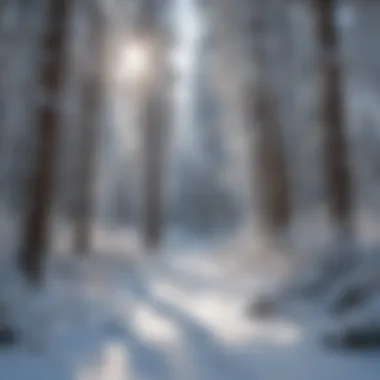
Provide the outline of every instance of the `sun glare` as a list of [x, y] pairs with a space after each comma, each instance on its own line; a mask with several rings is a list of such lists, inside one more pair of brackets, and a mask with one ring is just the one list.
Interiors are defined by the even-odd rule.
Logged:
[[147, 46], [140, 42], [134, 42], [123, 47], [121, 54], [119, 68], [119, 77], [124, 80], [142, 80], [149, 74], [150, 68], [150, 52]]

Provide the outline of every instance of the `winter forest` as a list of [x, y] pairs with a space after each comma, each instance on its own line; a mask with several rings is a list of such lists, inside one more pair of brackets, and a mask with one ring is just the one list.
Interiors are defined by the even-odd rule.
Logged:
[[380, 2], [373, 0], [0, 0], [0, 380], [339, 380], [377, 380], [380, 375], [380, 129], [380, 52], [376, 43], [380, 28]]

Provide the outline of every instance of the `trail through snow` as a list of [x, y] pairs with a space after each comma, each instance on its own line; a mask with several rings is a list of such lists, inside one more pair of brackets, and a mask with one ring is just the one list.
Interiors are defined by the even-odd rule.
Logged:
[[363, 354], [349, 357], [321, 349], [314, 338], [315, 332], [310, 329], [311, 321], [273, 320], [261, 321], [248, 320], [244, 314], [245, 304], [254, 291], [256, 284], [244, 275], [237, 277], [228, 274], [212, 252], [169, 252], [157, 257], [133, 262], [111, 257], [96, 256], [81, 264], [61, 262], [55, 265], [45, 290], [34, 297], [28, 297], [29, 302], [21, 313], [28, 327], [27, 338], [14, 348], [0, 353], [0, 379], [25, 380], [201, 380], [261, 380], [292, 379], [299, 380], [376, 379], [380, 370], [378, 355]]

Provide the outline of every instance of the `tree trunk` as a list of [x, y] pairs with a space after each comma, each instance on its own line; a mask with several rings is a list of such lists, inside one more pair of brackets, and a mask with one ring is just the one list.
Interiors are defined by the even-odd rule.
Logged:
[[321, 101], [322, 123], [324, 130], [324, 165], [326, 176], [329, 212], [332, 220], [342, 231], [350, 233], [352, 225], [352, 191], [348, 155], [347, 135], [345, 130], [342, 89], [342, 70], [339, 58], [339, 48], [338, 35], [335, 24], [335, 7], [337, 2], [333, 0], [313, 0], [316, 13], [316, 28], [317, 40], [320, 50]]
[[162, 104], [156, 89], [153, 89], [151, 93], [147, 95], [145, 115], [143, 128], [144, 138], [143, 136], [144, 150], [144, 192], [145, 196], [143, 205], [144, 209], [143, 214], [143, 236], [145, 244], [148, 249], [153, 249], [157, 247], [161, 238], [163, 221], [162, 196], [162, 128]]
[[144, 162], [143, 175], [144, 186], [143, 211], [142, 219], [143, 227], [143, 238], [145, 245], [148, 250], [154, 250], [158, 245], [162, 236], [163, 220], [163, 183], [162, 179], [163, 169], [163, 142], [165, 130], [165, 124], [167, 100], [167, 89], [168, 85], [166, 81], [165, 50], [163, 31], [160, 18], [161, 6], [165, 5], [162, 3], [159, 7], [157, 2], [150, 0], [142, 1], [140, 14], [137, 25], [137, 31], [148, 40], [152, 54], [150, 65], [152, 71], [152, 80], [148, 85], [144, 92], [142, 123], [143, 137], [143, 158]]
[[92, 20], [92, 31], [90, 45], [90, 51], [91, 61], [94, 66], [90, 68], [86, 74], [83, 91], [83, 124], [81, 129], [80, 158], [78, 164], [80, 167], [79, 171], [77, 201], [75, 213], [76, 213], [76, 219], [74, 241], [74, 250], [79, 255], [87, 254], [90, 250], [91, 246], [91, 235], [93, 215], [95, 168], [96, 170], [96, 149], [98, 130], [98, 124], [99, 112], [101, 104], [102, 85], [101, 80], [103, 74], [102, 70], [104, 59], [104, 52], [103, 43], [104, 35], [103, 20], [101, 20], [97, 10], [95, 8]]
[[64, 48], [65, 30], [69, 0], [49, 0], [48, 4], [46, 29], [43, 37], [42, 52], [43, 56], [41, 78], [43, 92], [47, 100], [38, 111], [38, 117], [36, 125], [39, 142], [35, 172], [31, 179], [31, 188], [30, 209], [26, 217], [25, 233], [19, 257], [20, 263], [20, 268], [26, 279], [32, 283], [37, 283], [42, 279], [44, 258], [46, 253], [48, 234], [48, 221], [52, 202], [53, 190], [54, 171], [56, 158], [59, 116], [57, 100], [61, 83], [64, 60]]
[[258, 200], [261, 210], [261, 216], [264, 229], [271, 235], [281, 232], [288, 225], [291, 214], [288, 171], [286, 163], [285, 150], [275, 98], [274, 91], [269, 79], [268, 64], [268, 54], [266, 44], [268, 23], [265, 14], [262, 3], [261, 7], [257, 6], [252, 18], [251, 29], [254, 47], [253, 51], [254, 69], [248, 95], [253, 115], [251, 115], [252, 131], [255, 136], [254, 147], [252, 147], [253, 159], [258, 175]]

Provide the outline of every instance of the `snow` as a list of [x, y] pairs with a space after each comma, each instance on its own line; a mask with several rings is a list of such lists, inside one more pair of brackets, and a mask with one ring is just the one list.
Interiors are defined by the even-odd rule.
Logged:
[[85, 261], [60, 257], [51, 264], [46, 286], [41, 291], [34, 291], [22, 285], [21, 279], [15, 277], [16, 288], [12, 295], [11, 317], [23, 331], [23, 339], [14, 347], [0, 351], [0, 379], [29, 380], [106, 380], [142, 379], [166, 380], [173, 379], [196, 380], [307, 379], [355, 379], [374, 380], [379, 372], [380, 364], [377, 353], [346, 356], [322, 347], [316, 337], [323, 321], [314, 310], [305, 318], [278, 317], [264, 320], [248, 318], [245, 312], [247, 301], [258, 293], [258, 285], [268, 279], [268, 273], [259, 278], [259, 274], [242, 273], [238, 275], [235, 268], [226, 267], [226, 260], [217, 250], [193, 248], [185, 250], [173, 248], [152, 257], [125, 258], [114, 255], [97, 254]]

